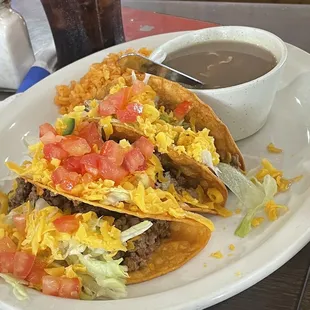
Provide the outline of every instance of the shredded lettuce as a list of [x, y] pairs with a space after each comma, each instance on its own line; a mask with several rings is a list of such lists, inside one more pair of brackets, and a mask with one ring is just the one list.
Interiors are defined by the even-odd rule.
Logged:
[[220, 173], [218, 168], [213, 165], [213, 162], [211, 152], [207, 150], [203, 150], [201, 156], [202, 154], [202, 160], [203, 164], [207, 165], [207, 166], [213, 170], [216, 175], [218, 175]]
[[251, 228], [251, 223], [256, 213], [260, 211], [264, 208], [268, 201], [272, 200], [274, 196], [277, 192], [277, 184], [275, 180], [269, 175], [266, 175], [264, 178], [262, 185], [258, 182], [257, 186], [261, 188], [262, 191], [261, 202], [260, 204], [255, 203], [257, 197], [253, 197], [253, 198], [252, 202], [251, 200], [244, 202], [247, 203], [250, 207], [245, 216], [235, 232], [236, 235], [240, 237], [244, 237], [250, 232]]
[[12, 286], [13, 292], [16, 298], [21, 301], [24, 300], [29, 299], [29, 297], [23, 285], [29, 284], [26, 281], [18, 279], [10, 275], [6, 274], [0, 273], [0, 277], [2, 277], [6, 282]]
[[146, 231], [153, 225], [152, 222], [146, 220], [133, 226], [126, 230], [121, 233], [121, 241], [124, 242], [125, 242], [133, 238], [142, 234]]
[[24, 136], [22, 139], [22, 140], [24, 144], [27, 148], [31, 145], [33, 145], [39, 142], [39, 138], [34, 136]]
[[261, 211], [264, 207], [268, 201], [272, 200], [277, 192], [277, 183], [269, 174], [264, 177], [263, 184], [254, 179], [254, 182], [251, 181], [239, 171], [227, 164], [221, 163], [218, 166], [220, 172], [219, 177], [223, 182], [237, 197], [244, 208], [247, 209], [247, 213], [236, 230], [235, 234], [240, 237], [245, 237], [251, 230], [251, 223], [257, 212]]
[[120, 188], [110, 188], [107, 194], [106, 193], [106, 198], [103, 202], [103, 204], [111, 205], [114, 206], [118, 204], [120, 202], [129, 202], [130, 200], [130, 194], [127, 190]]
[[77, 255], [84, 252], [86, 250], [87, 246], [80, 243], [72, 239], [69, 240], [60, 242], [59, 247], [60, 248], [64, 258], [65, 259], [69, 256]]
[[50, 206], [43, 198], [39, 198], [35, 203], [35, 210], [38, 211], [39, 211], [45, 208]]
[[85, 255], [79, 254], [78, 256], [80, 263], [86, 267], [88, 273], [91, 277], [86, 278], [84, 282], [82, 277], [82, 282], [84, 289], [87, 294], [96, 298], [101, 297], [105, 297], [114, 299], [127, 297], [127, 294], [125, 280], [128, 277], [127, 268], [128, 267], [120, 265], [123, 259], [115, 260], [107, 258], [104, 262], [90, 257], [89, 255]]

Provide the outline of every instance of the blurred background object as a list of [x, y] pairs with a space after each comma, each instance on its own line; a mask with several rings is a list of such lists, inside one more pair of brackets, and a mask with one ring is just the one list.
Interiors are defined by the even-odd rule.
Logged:
[[19, 85], [33, 63], [34, 61], [34, 56], [27, 28], [24, 20], [21, 15], [16, 12], [11, 8], [9, 0], [0, 0], [0, 88], [5, 89], [16, 89]]

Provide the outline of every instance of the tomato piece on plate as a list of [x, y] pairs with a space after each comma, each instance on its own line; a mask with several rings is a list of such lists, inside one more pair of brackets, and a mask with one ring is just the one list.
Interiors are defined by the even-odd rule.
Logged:
[[71, 156], [81, 156], [83, 155], [91, 152], [91, 148], [85, 139], [75, 136], [65, 136], [67, 137], [60, 142], [60, 146]]
[[85, 139], [92, 148], [95, 145], [97, 145], [100, 149], [103, 143], [99, 128], [98, 128], [97, 124], [93, 123], [89, 123], [86, 125], [80, 130], [79, 135], [80, 137]]
[[47, 275], [42, 277], [42, 290], [43, 294], [54, 296], [59, 296], [60, 284], [60, 277], [50, 276], [51, 275]]
[[132, 173], [135, 171], [137, 171], [139, 167], [142, 167], [145, 163], [145, 159], [142, 153], [139, 148], [134, 148], [125, 154], [123, 165], [125, 168], [127, 170]]
[[70, 172], [63, 167], [61, 166], [54, 170], [51, 177], [51, 178], [54, 184], [57, 185], [59, 184], [61, 188], [67, 191], [71, 191], [73, 187], [80, 183], [80, 176], [78, 173], [74, 172]]
[[43, 150], [43, 152], [45, 159], [50, 160], [53, 158], [57, 159], [62, 160], [68, 157], [68, 153], [64, 150], [56, 143], [50, 143], [52, 144], [48, 144], [44, 145]]
[[137, 80], [133, 83], [132, 88], [132, 90], [131, 95], [134, 96], [139, 94], [142, 93], [146, 85], [143, 81]]
[[84, 155], [81, 159], [82, 173], [89, 173], [95, 177], [96, 177], [99, 175], [99, 171], [98, 169], [101, 156], [100, 155], [96, 153], [91, 153], [93, 154], [88, 154]]
[[122, 148], [119, 144], [112, 140], [108, 140], [110, 141], [106, 141], [101, 149], [100, 154], [106, 157], [107, 158], [116, 165], [119, 166], [123, 163], [125, 152], [124, 148]]
[[59, 296], [61, 297], [75, 299], [79, 299], [80, 294], [81, 290], [81, 284], [78, 278], [71, 278], [61, 277], [60, 279], [60, 283]]
[[128, 171], [126, 171], [123, 167], [119, 166], [118, 166], [113, 163], [107, 158], [102, 157], [102, 158], [99, 163], [99, 170], [100, 176], [104, 179], [112, 180], [113, 181], [118, 184], [119, 183], [128, 175]]
[[67, 158], [62, 162], [62, 166], [67, 170], [70, 172], [75, 172], [81, 174], [82, 172], [81, 160], [82, 156], [72, 156]]
[[8, 237], [5, 237], [0, 240], [0, 253], [15, 252], [17, 247], [16, 246], [14, 242]]
[[192, 108], [192, 104], [191, 103], [187, 101], [183, 101], [182, 103], [178, 104], [174, 111], [174, 113], [175, 117], [179, 120], [182, 120], [191, 109]]
[[57, 135], [57, 133], [55, 129], [52, 125], [48, 123], [43, 123], [45, 124], [40, 125], [39, 130], [39, 136], [40, 138], [46, 134], [46, 133], [51, 132], [55, 135]]
[[7, 252], [5, 253], [0, 253], [0, 272], [3, 273], [13, 273], [14, 267], [14, 261], [15, 253], [13, 252]]
[[154, 146], [151, 141], [143, 136], [136, 141], [135, 141], [133, 145], [139, 149], [146, 159], [150, 159], [152, 157], [154, 150]]
[[56, 228], [59, 232], [70, 233], [68, 234], [75, 232], [79, 227], [79, 220], [73, 215], [66, 215], [62, 216], [53, 221], [53, 223]]
[[23, 234], [25, 233], [26, 225], [26, 216], [24, 215], [14, 215], [13, 217], [13, 221], [16, 228], [19, 233]]
[[14, 258], [14, 262], [13, 275], [17, 277], [17, 278], [24, 279], [28, 276], [34, 264], [36, 258], [34, 255], [24, 252], [16, 252]]
[[143, 109], [143, 107], [141, 104], [135, 103], [131, 103], [127, 105], [126, 109], [120, 110], [118, 110], [116, 114], [118, 120], [124, 123], [129, 123], [134, 122], [137, 120], [137, 116], [138, 116], [142, 113]]

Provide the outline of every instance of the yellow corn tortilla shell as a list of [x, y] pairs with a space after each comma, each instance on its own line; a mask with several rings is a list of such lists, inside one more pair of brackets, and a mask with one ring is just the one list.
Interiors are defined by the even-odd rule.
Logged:
[[36, 182], [28, 178], [23, 178], [27, 181], [39, 188], [48, 190], [55, 194], [59, 194], [64, 196], [70, 200], [82, 202], [97, 207], [106, 209], [114, 212], [126, 214], [141, 218], [150, 218], [160, 220], [171, 221], [171, 237], [163, 241], [159, 248], [154, 252], [147, 265], [139, 270], [129, 274], [128, 284], [138, 283], [153, 279], [162, 275], [166, 274], [179, 268], [199, 253], [206, 245], [210, 239], [211, 233], [208, 228], [192, 219], [178, 219], [168, 215], [147, 215], [139, 211], [138, 212], [134, 212], [125, 207], [121, 209], [111, 206], [88, 201], [68, 194], [59, 193], [54, 189]]
[[130, 284], [146, 281], [160, 276], [175, 270], [179, 268], [199, 253], [209, 241], [211, 234], [208, 229], [199, 225], [194, 226], [179, 222], [173, 222], [171, 225], [171, 237], [163, 242], [157, 250], [153, 254], [146, 267], [134, 272], [129, 273], [130, 277], [127, 283]]
[[195, 120], [195, 125], [197, 130], [202, 130], [207, 127], [210, 131], [210, 135], [214, 137], [217, 151], [221, 157], [221, 161], [225, 162], [228, 153], [233, 156], [238, 156], [240, 164], [240, 169], [245, 170], [245, 165], [243, 157], [230, 132], [226, 125], [219, 119], [212, 109], [212, 108], [202, 101], [192, 92], [188, 90], [179, 84], [159, 77], [151, 76], [148, 83], [159, 97], [160, 103], [170, 110], [174, 110], [178, 104], [184, 101], [189, 101], [192, 105], [190, 112], [186, 115], [185, 120], [189, 122], [191, 118]]
[[[227, 202], [228, 192], [225, 186], [220, 180], [207, 166], [200, 163], [195, 160], [189, 156], [185, 154], [180, 154], [171, 147], [168, 147], [168, 151], [167, 155], [170, 159], [173, 165], [176, 167], [186, 176], [193, 179], [200, 180], [200, 184], [203, 189], [207, 193], [208, 188], [215, 188], [219, 190], [223, 197], [223, 202], [219, 204], [223, 208]], [[126, 139], [132, 143], [136, 141], [140, 137], [144, 134], [143, 133], [127, 124], [121, 123], [113, 123], [113, 134], [110, 136], [115, 139]], [[216, 210], [212, 209], [192, 207], [193, 206], [188, 206], [183, 208], [189, 211], [197, 211], [202, 213], [219, 214]]]

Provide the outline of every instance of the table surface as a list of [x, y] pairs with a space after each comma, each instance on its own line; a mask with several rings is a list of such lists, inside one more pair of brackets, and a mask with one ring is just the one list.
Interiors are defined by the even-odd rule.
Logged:
[[[224, 25], [241, 25], [259, 27], [273, 32], [288, 42], [310, 52], [310, 41], [308, 33], [310, 10], [310, 5], [261, 4], [255, 3], [227, 3], [184, 1], [170, 1], [164, 0], [160, 1], [146, 0], [123, 0], [122, 5], [132, 8], [212, 22]], [[297, 255], [282, 267], [271, 275], [254, 286], [234, 297], [210, 308], [212, 310], [264, 310], [310, 310], [310, 284], [308, 284], [310, 256], [310, 243], [303, 249]], [[39, 0], [12, 0], [13, 7], [22, 13], [27, 22], [34, 49], [36, 54], [51, 44], [52, 37]], [[0, 93], [0, 101], [9, 94]]]

